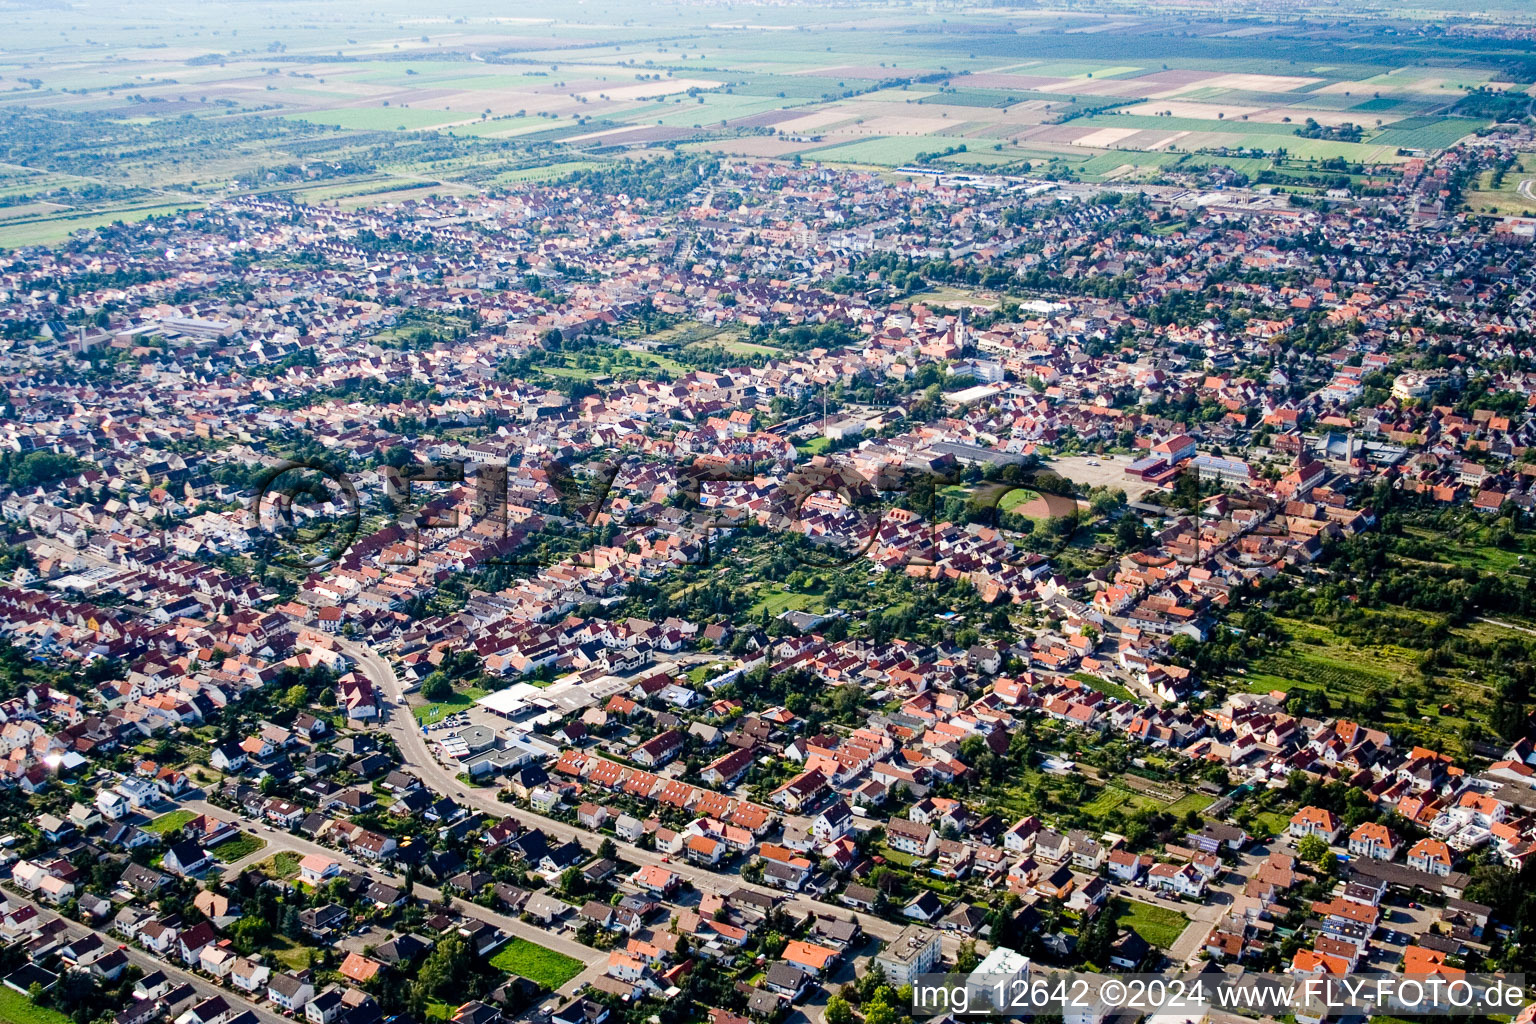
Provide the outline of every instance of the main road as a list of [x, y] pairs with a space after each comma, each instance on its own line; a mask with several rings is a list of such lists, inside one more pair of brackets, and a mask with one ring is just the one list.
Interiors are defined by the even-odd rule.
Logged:
[[[427, 787], [469, 807], [497, 817], [514, 816], [521, 821], [534, 824], [557, 841], [580, 840], [593, 834], [521, 807], [498, 802], [492, 791], [467, 785], [437, 761], [407, 705], [400, 680], [387, 660], [365, 644], [337, 637], [336, 642], [374, 687], [389, 698], [390, 704], [382, 713], [407, 765], [418, 773]], [[865, 933], [888, 941], [900, 933], [903, 926], [843, 906], [747, 882], [738, 875], [714, 872], [680, 860], [670, 860], [664, 866], [700, 889], [726, 894], [742, 888], [782, 900], [800, 912], [857, 920]], [[664, 856], [613, 838], [625, 859], [638, 865], [662, 864]], [[958, 949], [960, 938], [952, 933], [940, 933], [946, 952], [952, 955]]]

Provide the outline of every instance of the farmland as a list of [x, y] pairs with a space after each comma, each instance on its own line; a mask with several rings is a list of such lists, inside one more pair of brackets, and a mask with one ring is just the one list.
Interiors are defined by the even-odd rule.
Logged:
[[[57, 32], [42, 9], [16, 11], [0, 71], [0, 123], [8, 140], [0, 245], [56, 242], [77, 230], [191, 209], [235, 191], [354, 205], [393, 188], [401, 198], [546, 181], [660, 147], [882, 167], [918, 162], [1020, 173], [1072, 174], [1088, 181], [1155, 179], [1167, 168], [1227, 163], [1245, 175], [1333, 160], [1390, 165], [1449, 145], [1488, 126], [1491, 112], [1518, 110], [1536, 75], [1536, 58], [1515, 44], [1475, 36], [1421, 41], [1410, 23], [1268, 23], [1251, 18], [1238, 33], [1222, 22], [1060, 12], [949, 11], [946, 15], [872, 3], [859, 12], [800, 4], [791, 10], [747, 9], [720, 25], [704, 10], [676, 7], [633, 13], [535, 3], [509, 21], [488, 8], [454, 16], [416, 12], [406, 21], [390, 10], [342, 0], [298, 25], [283, 25], [256, 11], [208, 25], [144, 4], [124, 23], [107, 4], [83, 7], [75, 31]], [[1512, 212], [1525, 207], [1517, 182], [1474, 199]]]

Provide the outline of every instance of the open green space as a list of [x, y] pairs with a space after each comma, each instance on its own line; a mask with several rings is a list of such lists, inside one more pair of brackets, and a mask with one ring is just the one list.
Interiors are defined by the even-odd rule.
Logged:
[[1115, 921], [1118, 926], [1130, 928], [1149, 944], [1165, 950], [1171, 947], [1189, 923], [1189, 918], [1180, 912], [1134, 900], [1121, 900], [1116, 903], [1117, 911]]
[[30, 245], [46, 245], [64, 241], [77, 231], [108, 226], [116, 222], [133, 223], [155, 216], [170, 214], [198, 207], [194, 201], [180, 203], [133, 207], [97, 212], [76, 213], [72, 210], [42, 219], [17, 219], [0, 224], [0, 250]]
[[795, 446], [798, 452], [803, 456], [809, 457], [823, 454], [831, 447], [831, 439], [823, 435], [819, 435], [802, 442], [798, 442]]
[[516, 937], [493, 956], [490, 962], [497, 969], [529, 979], [552, 990], [556, 990], [583, 971], [584, 967], [581, 961], [523, 938]]
[[225, 863], [232, 863], [259, 852], [267, 846], [267, 842], [262, 838], [246, 833], [242, 833], [234, 838], [219, 844], [210, 851], [214, 857]]
[[765, 612], [772, 618], [786, 611], [793, 610], [809, 610], [818, 612], [823, 609], [825, 603], [816, 595], [789, 591], [765, 586], [757, 592], [757, 597], [746, 613], [753, 619]]
[[1072, 674], [1072, 678], [1087, 685], [1109, 697], [1120, 700], [1137, 700], [1130, 690], [1121, 685], [1089, 673], [1080, 672]]
[[448, 698], [434, 702], [412, 705], [412, 714], [421, 725], [433, 725], [454, 713], [470, 706], [478, 699], [490, 692], [482, 688], [470, 686], [456, 691]]
[[176, 810], [157, 817], [143, 826], [144, 830], [161, 836], [182, 827], [198, 816], [195, 812], [188, 810]]
[[73, 1024], [71, 1018], [55, 1010], [35, 1004], [28, 996], [0, 985], [0, 1022], [7, 1024]]
[[256, 865], [257, 870], [275, 879], [287, 880], [296, 877], [300, 872], [300, 855], [291, 851], [279, 851], [269, 858]]

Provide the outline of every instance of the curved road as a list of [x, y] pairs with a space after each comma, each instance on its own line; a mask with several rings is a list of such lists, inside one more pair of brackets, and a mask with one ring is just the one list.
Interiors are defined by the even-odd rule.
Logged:
[[[513, 816], [526, 823], [532, 823], [559, 841], [591, 839], [594, 834], [519, 806], [498, 802], [494, 791], [466, 785], [436, 760], [405, 702], [400, 682], [391, 665], [369, 646], [337, 637], [337, 646], [354, 660], [356, 667], [393, 705], [385, 710], [386, 727], [399, 746], [407, 767], [417, 772], [427, 787], [464, 805], [498, 817]], [[745, 889], [773, 896], [803, 912], [857, 919], [865, 933], [886, 941], [895, 937], [903, 926], [843, 906], [747, 882], [737, 875], [714, 872], [676, 859], [664, 866], [693, 883], [696, 888], [722, 893]], [[638, 865], [661, 864], [663, 856], [612, 837], [626, 860]], [[952, 955], [958, 949], [960, 937], [947, 932], [941, 933], [946, 952]]]
[[[354, 660], [357, 669], [392, 703], [383, 713], [408, 767], [418, 772], [427, 788], [498, 818], [511, 815], [526, 823], [533, 823], [558, 841], [590, 839], [594, 834], [516, 805], [500, 803], [492, 790], [467, 786], [437, 761], [406, 703], [400, 682], [389, 662], [365, 644], [337, 637], [338, 646]], [[889, 941], [905, 927], [869, 914], [856, 912], [845, 906], [746, 882], [739, 875], [716, 872], [681, 861], [670, 861], [666, 867], [693, 883], [696, 888], [722, 893], [745, 889], [772, 896], [801, 912], [857, 920], [866, 935]], [[1174, 907], [1191, 916], [1191, 921], [1169, 954], [1180, 960], [1198, 948], [1223, 910], [1211, 904], [1194, 907], [1183, 904]], [[615, 842], [626, 861], [640, 865], [662, 863], [662, 855], [607, 836]], [[1117, 896], [1158, 906], [1174, 906], [1151, 895], [1125, 887], [1117, 887]], [[940, 932], [945, 954], [954, 957], [962, 937], [952, 932]], [[984, 952], [990, 947], [982, 940], [977, 947]]]

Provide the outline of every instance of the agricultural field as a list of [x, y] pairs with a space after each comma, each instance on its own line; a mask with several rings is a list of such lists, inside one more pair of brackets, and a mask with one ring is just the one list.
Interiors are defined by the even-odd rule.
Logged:
[[[63, 34], [42, 7], [16, 10], [0, 65], [0, 134], [8, 140], [0, 172], [0, 246], [57, 242], [75, 230], [188, 209], [232, 193], [284, 191], [351, 205], [392, 185], [454, 183], [471, 190], [532, 184], [661, 147], [883, 167], [919, 162], [1013, 173], [1074, 172], [1090, 182], [1155, 177], [1163, 167], [1240, 162], [1248, 175], [1286, 160], [1392, 164], [1443, 147], [1521, 109], [1536, 77], [1536, 60], [1519, 44], [1492, 38], [1377, 34], [1336, 13], [1326, 24], [1253, 22], [1235, 33], [1226, 22], [1044, 11], [931, 11], [874, 4], [859, 13], [807, 4], [737, 11], [722, 25], [705, 8], [667, 7], [636, 13], [533, 2], [511, 20], [487, 8], [453, 16], [339, 0], [300, 24], [283, 24], [256, 9], [213, 25], [144, 4], [127, 20], [112, 5], [86, 3]], [[1514, 208], [1524, 200], [1503, 188], [1482, 203]]]
[[1521, 216], [1536, 215], [1536, 153], [1522, 153], [1512, 166], [1501, 176], [1490, 170], [1480, 174], [1475, 188], [1466, 192], [1466, 201], [1474, 211]]

